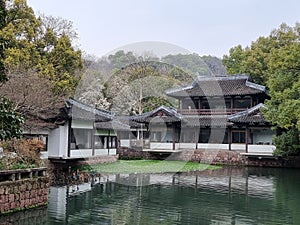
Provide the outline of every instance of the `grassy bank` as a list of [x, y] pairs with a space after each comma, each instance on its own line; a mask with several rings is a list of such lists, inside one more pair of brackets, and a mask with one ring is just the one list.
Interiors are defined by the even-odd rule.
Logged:
[[170, 161], [162, 160], [164, 161], [156, 160], [120, 160], [115, 163], [108, 163], [93, 165], [85, 169], [86, 171], [91, 169], [96, 172], [103, 173], [112, 173], [116, 174], [125, 173], [155, 173], [178, 172], [186, 172], [190, 171], [209, 170], [217, 169], [222, 168], [218, 166], [214, 166], [206, 164], [202, 164], [195, 162], [174, 161]]

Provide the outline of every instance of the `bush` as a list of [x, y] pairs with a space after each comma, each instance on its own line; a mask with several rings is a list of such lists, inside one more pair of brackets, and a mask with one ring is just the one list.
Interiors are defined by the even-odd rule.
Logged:
[[44, 146], [43, 142], [41, 140], [33, 139], [23, 139], [19, 140], [13, 139], [8, 141], [2, 142], [0, 144], [3, 148], [5, 156], [0, 160], [0, 168], [2, 164], [2, 168], [1, 169], [21, 169], [37, 167], [41, 166], [42, 162], [41, 158], [40, 157], [40, 152], [43, 150]]
[[299, 155], [300, 151], [300, 143], [299, 138], [300, 132], [295, 128], [282, 133], [280, 136], [275, 137], [274, 140], [276, 147], [274, 154], [278, 156], [284, 156], [295, 155]]

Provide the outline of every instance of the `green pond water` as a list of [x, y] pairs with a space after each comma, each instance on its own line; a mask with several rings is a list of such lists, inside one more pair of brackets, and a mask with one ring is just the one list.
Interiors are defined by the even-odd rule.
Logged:
[[142, 224], [232, 224], [300, 224], [300, 170], [292, 169], [246, 168], [225, 168], [220, 170], [196, 172], [188, 174], [137, 174], [105, 175], [96, 178], [94, 183], [88, 183], [80, 185], [57, 187], [51, 187], [48, 207], [31, 210], [6, 216], [0, 217], [0, 224], [86, 224], [125, 224], [129, 225]]

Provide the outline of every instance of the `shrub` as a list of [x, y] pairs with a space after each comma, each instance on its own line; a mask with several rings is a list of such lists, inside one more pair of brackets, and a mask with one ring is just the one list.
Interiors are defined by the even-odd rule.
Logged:
[[276, 144], [276, 149], [274, 153], [275, 155], [282, 156], [295, 155], [299, 155], [300, 151], [300, 146], [299, 135], [300, 135], [299, 131], [295, 128], [290, 130], [289, 130], [274, 138], [275, 146]]
[[42, 162], [41, 158], [40, 157], [40, 151], [43, 150], [44, 146], [43, 142], [41, 140], [33, 139], [23, 139], [19, 140], [13, 139], [8, 141], [2, 142], [0, 144], [3, 148], [5, 156], [1, 159], [0, 166], [0, 168], [2, 164], [2, 169], [23, 169], [28, 168], [37, 167], [41, 166]]

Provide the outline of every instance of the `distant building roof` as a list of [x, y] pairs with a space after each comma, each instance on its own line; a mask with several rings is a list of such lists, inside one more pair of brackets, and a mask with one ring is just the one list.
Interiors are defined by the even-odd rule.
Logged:
[[249, 77], [245, 75], [226, 75], [228, 76], [210, 77], [198, 77], [192, 84], [184, 86], [177, 88], [166, 90], [166, 94], [173, 97], [201, 96], [220, 96], [241, 95], [255, 94], [262, 93], [266, 93], [266, 87], [261, 85], [256, 84], [249, 81]]

